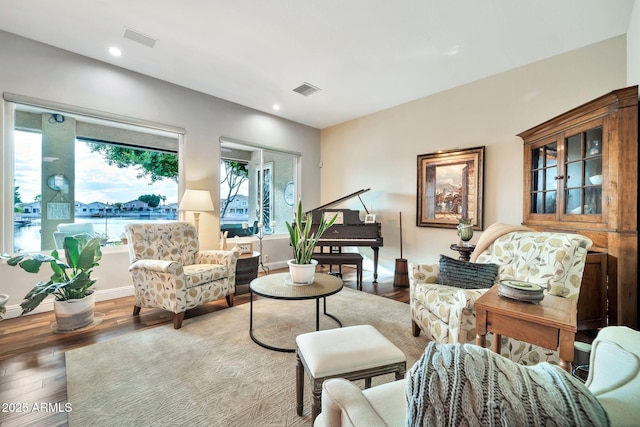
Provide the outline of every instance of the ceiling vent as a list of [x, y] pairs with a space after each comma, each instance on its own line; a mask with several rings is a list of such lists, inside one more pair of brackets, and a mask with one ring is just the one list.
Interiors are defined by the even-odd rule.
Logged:
[[123, 37], [125, 38], [141, 44], [150, 48], [152, 48], [157, 44], [157, 40], [151, 37], [145, 35], [129, 28], [125, 28]]
[[302, 85], [292, 90], [305, 96], [308, 96], [316, 92], [322, 90], [310, 84], [305, 82]]

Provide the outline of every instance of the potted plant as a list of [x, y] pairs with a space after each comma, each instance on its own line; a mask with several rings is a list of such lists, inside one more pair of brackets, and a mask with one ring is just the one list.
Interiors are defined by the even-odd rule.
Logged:
[[289, 269], [294, 284], [312, 284], [317, 261], [312, 259], [315, 248], [319, 240], [326, 230], [332, 226], [337, 218], [337, 213], [328, 221], [322, 216], [316, 233], [311, 233], [312, 217], [311, 213], [307, 213], [305, 220], [303, 224], [303, 206], [302, 201], [299, 201], [295, 221], [293, 225], [285, 221], [289, 233], [291, 246], [293, 247], [294, 258], [288, 261]]
[[123, 232], [122, 234], [121, 232], [120, 238], [121, 242], [123, 245], [127, 245], [128, 243], [128, 238], [125, 232]]
[[3, 316], [6, 311], [5, 305], [9, 299], [9, 296], [6, 294], [0, 294], [0, 319], [4, 317]]
[[105, 246], [108, 242], [109, 237], [107, 233], [97, 233], [96, 236], [100, 238], [99, 243], [101, 246]]
[[38, 282], [27, 294], [21, 304], [23, 315], [33, 310], [49, 295], [55, 296], [54, 309], [58, 330], [73, 330], [89, 325], [93, 320], [95, 298], [93, 290], [89, 289], [96, 281], [91, 279], [92, 269], [97, 266], [102, 256], [99, 236], [90, 238], [85, 234], [73, 236], [65, 236], [63, 244], [64, 259], [61, 259], [58, 251], [54, 250], [50, 256], [38, 253], [18, 255], [7, 260], [7, 264], [11, 266], [19, 266], [28, 273], [38, 273], [43, 263], [49, 264], [53, 272], [48, 282]]

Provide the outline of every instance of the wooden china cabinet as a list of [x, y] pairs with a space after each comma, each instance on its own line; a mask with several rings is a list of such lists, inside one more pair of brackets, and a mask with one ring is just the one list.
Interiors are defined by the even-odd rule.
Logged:
[[638, 327], [638, 246], [637, 223], [638, 193], [638, 85], [609, 93], [519, 134], [524, 142], [524, 185], [523, 224], [538, 230], [571, 232], [585, 235], [594, 242], [588, 257], [578, 303], [578, 330], [593, 329], [608, 325], [626, 325], [634, 328]]

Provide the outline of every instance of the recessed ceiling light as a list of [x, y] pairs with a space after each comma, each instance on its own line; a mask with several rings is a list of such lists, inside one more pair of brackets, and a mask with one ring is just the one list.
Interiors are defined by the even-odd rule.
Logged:
[[112, 56], [119, 57], [122, 55], [122, 51], [119, 48], [115, 47], [110, 47], [109, 50], [109, 52]]
[[280, 108], [281, 107], [277, 104], [274, 104], [273, 107], [274, 110], [279, 110]]

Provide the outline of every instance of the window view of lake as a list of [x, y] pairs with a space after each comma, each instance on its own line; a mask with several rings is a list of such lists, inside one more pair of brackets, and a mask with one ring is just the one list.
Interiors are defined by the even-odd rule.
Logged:
[[[125, 225], [130, 222], [173, 221], [177, 219], [178, 184], [176, 180], [158, 175], [152, 180], [147, 171], [158, 172], [153, 166], [141, 167], [146, 155], [152, 155], [155, 151], [142, 147], [127, 147], [132, 152], [139, 153], [140, 162], [125, 166], [115, 161], [114, 154], [110, 157], [91, 149], [90, 143], [75, 139], [73, 151], [73, 165], [69, 165], [60, 159], [61, 154], [44, 153], [42, 134], [38, 132], [15, 131], [14, 236], [12, 252], [16, 253], [42, 251], [48, 254], [54, 245], [53, 235], [41, 236], [41, 229], [51, 233], [59, 223], [91, 223], [95, 233], [102, 235], [109, 246], [119, 244]], [[73, 185], [66, 179], [73, 176]], [[98, 144], [106, 147], [110, 144]]]
[[[120, 237], [124, 231], [125, 224], [134, 222], [138, 223], [143, 222], [161, 222], [176, 221], [175, 216], [170, 215], [140, 215], [133, 214], [125, 216], [119, 216], [102, 218], [92, 217], [81, 217], [75, 219], [75, 223], [91, 223], [96, 233], [98, 233], [108, 236], [107, 241], [107, 245], [113, 245], [120, 244]], [[40, 251], [41, 235], [40, 237], [41, 228], [39, 219], [34, 219], [33, 221], [22, 226], [18, 226], [14, 227], [14, 238], [15, 252], [27, 252]]]

